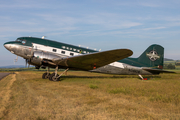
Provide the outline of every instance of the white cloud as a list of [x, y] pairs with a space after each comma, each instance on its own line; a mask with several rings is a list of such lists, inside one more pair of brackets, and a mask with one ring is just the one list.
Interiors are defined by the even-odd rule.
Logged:
[[[126, 44], [130, 46], [129, 41], [132, 40], [139, 43], [146, 44], [151, 40], [158, 40], [163, 43], [164, 39], [178, 38], [180, 37], [179, 35], [180, 17], [178, 12], [179, 10], [179, 2], [175, 0], [170, 1], [164, 0], [166, 1], [161, 0], [159, 1], [155, 0], [147, 1], [142, 0], [134, 1], [118, 1], [98, 0], [78, 2], [71, 1], [62, 1], [54, 0], [50, 1], [46, 0], [34, 1], [36, 0], [28, 1], [17, 0], [13, 1], [0, 1], [0, 34], [0, 41], [10, 38], [14, 37], [25, 36], [23, 35], [32, 36], [40, 36], [44, 35], [50, 37], [68, 39], [71, 41], [75, 40], [78, 42], [82, 42], [78, 39], [85, 40], [90, 39], [88, 38], [93, 38], [92, 41], [100, 41], [105, 39], [108, 41], [114, 40], [115, 41], [122, 39], [126, 39], [128, 41], [122, 41]], [[173, 39], [171, 40], [175, 43], [176, 41]], [[176, 6], [174, 8], [170, 6]]]
[[156, 27], [152, 28], [146, 28], [142, 30], [154, 30], [161, 29], [165, 29], [167, 27]]
[[142, 1], [144, 2], [138, 3], [142, 6], [149, 7], [160, 7], [159, 3], [146, 2]]
[[44, 1], [46, 0], [37, 0], [39, 1], [33, 0], [28, 1], [30, 0], [13, 0], [11, 1], [1, 1], [0, 4], [1, 2], [0, 7], [0, 9], [8, 9], [6, 10], [11, 9], [17, 10], [20, 9], [18, 10], [27, 9], [36, 9], [34, 8], [38, 9], [47, 8], [51, 8], [47, 6], [51, 4], [49, 4], [46, 2]]

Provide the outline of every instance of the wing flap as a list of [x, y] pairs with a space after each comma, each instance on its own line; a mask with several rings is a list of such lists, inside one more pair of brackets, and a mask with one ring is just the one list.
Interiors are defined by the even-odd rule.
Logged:
[[75, 68], [85, 70], [91, 70], [109, 64], [118, 60], [119, 60], [123, 59], [132, 55], [134, 53], [131, 50], [127, 49], [117, 49], [115, 50], [106, 51], [87, 54], [76, 56], [69, 57], [58, 59], [54, 59], [52, 60], [55, 64], [63, 66], [66, 66], [70, 68]]

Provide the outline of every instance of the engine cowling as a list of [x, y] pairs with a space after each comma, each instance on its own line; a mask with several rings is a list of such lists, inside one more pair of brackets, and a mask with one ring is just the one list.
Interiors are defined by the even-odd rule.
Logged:
[[51, 64], [52, 65], [51, 61], [53, 60], [51, 59], [60, 58], [62, 57], [55, 54], [47, 52], [39, 51], [34, 51], [33, 56], [30, 60], [29, 62], [28, 60], [28, 63], [36, 66], [40, 66], [44, 64], [46, 64], [48, 67], [48, 64]]

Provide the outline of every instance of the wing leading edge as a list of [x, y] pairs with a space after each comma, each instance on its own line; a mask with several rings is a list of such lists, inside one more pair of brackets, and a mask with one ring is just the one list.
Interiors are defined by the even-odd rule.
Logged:
[[100, 67], [104, 66], [111, 63], [128, 57], [132, 55], [134, 53], [131, 50], [127, 49], [114, 49], [116, 50], [111, 50], [107, 51], [99, 52], [88, 54], [87, 54], [76, 56], [61, 58], [53, 59], [52, 61], [57, 65], [70, 67], [68, 68], [75, 68], [83, 70], [91, 70]]

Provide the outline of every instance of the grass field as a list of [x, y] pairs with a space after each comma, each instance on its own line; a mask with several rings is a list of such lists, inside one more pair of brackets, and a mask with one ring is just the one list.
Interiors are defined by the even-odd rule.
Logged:
[[180, 71], [176, 71], [176, 74], [162, 74], [158, 76], [146, 76], [152, 79], [148, 80], [141, 80], [135, 75], [130, 76], [124, 75], [112, 75], [92, 73], [88, 72], [76, 71], [70, 71], [67, 76], [62, 76], [61, 81], [55, 82], [50, 81], [46, 79], [42, 79], [41, 76], [43, 72], [41, 71], [26, 71], [22, 72], [16, 72], [16, 74], [11, 74], [0, 81], [0, 120], [44, 120], [77, 120], [86, 119], [91, 120], [91, 119], [95, 120], [138, 119], [180, 119]]

